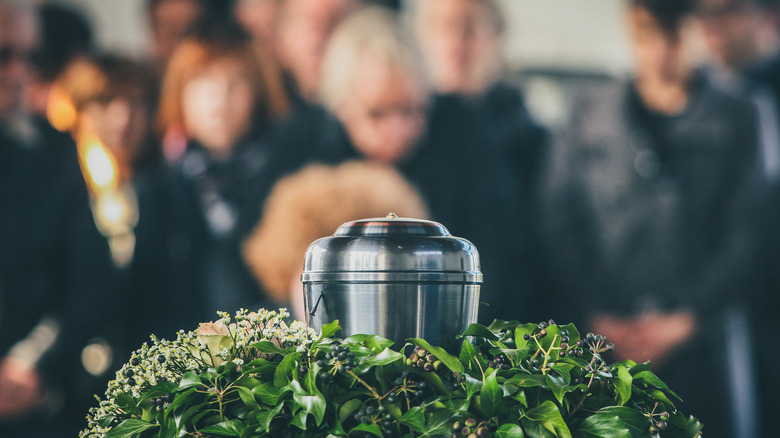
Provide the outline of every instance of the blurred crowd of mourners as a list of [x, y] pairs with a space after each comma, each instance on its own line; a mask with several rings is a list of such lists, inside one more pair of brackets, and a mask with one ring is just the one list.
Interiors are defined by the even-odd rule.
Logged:
[[780, 0], [625, 0], [624, 16], [635, 67], [631, 76], [602, 81], [571, 93], [568, 121], [552, 130], [532, 116], [514, 77], [501, 59], [506, 17], [495, 0], [416, 0], [407, 2], [354, 0], [147, 0], [152, 47], [146, 59], [132, 59], [99, 50], [83, 13], [62, 3], [0, 0], [0, 437], [73, 437], [85, 424], [85, 414], [116, 369], [152, 333], [164, 338], [216, 317], [215, 311], [287, 306], [303, 319], [300, 273], [306, 245], [352, 219], [398, 214], [435, 220], [479, 247], [484, 275], [479, 322], [490, 323], [494, 318], [577, 323], [581, 330], [601, 333], [617, 346], [613, 359], [651, 360], [653, 370], [683, 397], [682, 410], [700, 417], [708, 437], [767, 437], [777, 433], [780, 348], [773, 343], [780, 321]]

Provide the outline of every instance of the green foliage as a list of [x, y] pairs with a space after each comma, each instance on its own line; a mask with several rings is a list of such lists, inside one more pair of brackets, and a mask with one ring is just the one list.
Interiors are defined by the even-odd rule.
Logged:
[[[678, 412], [672, 401], [679, 398], [645, 365], [629, 361], [607, 364], [601, 354], [613, 347], [601, 337], [589, 334], [581, 339], [574, 325], [565, 326], [498, 321], [488, 327], [472, 324], [463, 335], [461, 352], [448, 352], [416, 337], [402, 347], [375, 335], [354, 335], [342, 340], [333, 336], [340, 330], [336, 323], [325, 326], [320, 334], [301, 332], [299, 326], [282, 325], [279, 312], [256, 326], [241, 324], [243, 316], [237, 315], [238, 325], [208, 326], [209, 336], [182, 336], [175, 342], [159, 341], [134, 353], [135, 366], [131, 362], [116, 373], [118, 382], [128, 378], [128, 371], [154, 365], [156, 376], [131, 373], [140, 382], [133, 386], [111, 382], [106, 399], [90, 413], [90, 426], [80, 436], [114, 438], [243, 437], [411, 437], [490, 436], [500, 438], [680, 437], [691, 438], [701, 435], [701, 423]], [[164, 349], [165, 365], [156, 360]]]

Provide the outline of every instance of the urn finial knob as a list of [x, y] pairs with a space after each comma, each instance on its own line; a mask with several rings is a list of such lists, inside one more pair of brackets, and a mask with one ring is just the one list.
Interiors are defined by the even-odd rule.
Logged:
[[394, 212], [390, 212], [386, 217], [388, 219], [397, 219], [398, 217]]

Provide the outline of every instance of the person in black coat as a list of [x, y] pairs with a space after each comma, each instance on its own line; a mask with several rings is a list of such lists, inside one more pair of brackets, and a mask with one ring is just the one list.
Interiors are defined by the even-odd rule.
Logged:
[[490, 137], [485, 134], [474, 113], [455, 96], [431, 97], [414, 44], [402, 30], [394, 13], [379, 7], [372, 7], [355, 13], [336, 30], [326, 51], [321, 81], [321, 97], [327, 108], [311, 107], [301, 110], [280, 131], [276, 149], [293, 163], [287, 168], [297, 168], [310, 161], [334, 164], [351, 159], [366, 159], [393, 166], [420, 190], [434, 220], [441, 222], [454, 234], [473, 241], [480, 252], [485, 281], [481, 300], [490, 304], [480, 308], [480, 319], [488, 323], [498, 316], [508, 319], [518, 318], [524, 309], [519, 293], [526, 278], [518, 261], [522, 252], [516, 232], [526, 231], [515, 222], [517, 205], [510, 187], [501, 184], [503, 170], [493, 148], [487, 147]]
[[112, 270], [106, 242], [96, 229], [89, 207], [87, 192], [80, 170], [75, 147], [67, 136], [56, 131], [44, 121], [30, 116], [22, 109], [20, 96], [29, 72], [29, 54], [34, 44], [37, 29], [32, 10], [23, 5], [3, 3], [0, 7], [0, 45], [7, 55], [0, 63], [0, 201], [2, 208], [0, 219], [0, 436], [55, 437], [75, 436], [82, 425], [91, 394], [84, 394], [80, 384], [86, 374], [80, 356], [89, 339], [99, 334], [98, 329], [115, 303], [112, 285]]
[[574, 320], [585, 330], [603, 334], [616, 345], [615, 358], [652, 362], [652, 369], [683, 398], [682, 412], [698, 416], [705, 425], [705, 436], [756, 436], [750, 356], [737, 354], [749, 347], [749, 324], [744, 311], [754, 289], [754, 214], [757, 142], [756, 109], [751, 103], [719, 90], [689, 66], [684, 55], [692, 3], [675, 0], [634, 0], [628, 14], [637, 61], [637, 74], [631, 82], [620, 81], [588, 91], [575, 111], [571, 126], [557, 140], [551, 156], [547, 188], [542, 197], [551, 279], [557, 288], [549, 307], [558, 320]]
[[248, 35], [235, 24], [227, 22], [203, 22], [185, 39], [174, 53], [165, 75], [160, 104], [160, 121], [164, 132], [179, 131], [187, 140], [185, 153], [172, 168], [171, 194], [178, 204], [176, 216], [183, 231], [177, 245], [188, 252], [195, 267], [195, 289], [191, 291], [190, 301], [200, 310], [192, 314], [193, 322], [215, 319], [217, 310], [233, 313], [240, 308], [254, 309], [271, 305], [261, 287], [249, 272], [241, 255], [241, 244], [260, 216], [263, 202], [274, 182], [284, 172], [274, 160], [268, 137], [274, 121], [285, 113], [288, 103], [282, 90], [272, 87], [262, 63], [267, 61], [257, 57]]

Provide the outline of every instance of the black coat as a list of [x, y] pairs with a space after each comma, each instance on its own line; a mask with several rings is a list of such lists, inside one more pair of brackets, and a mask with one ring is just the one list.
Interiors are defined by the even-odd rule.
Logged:
[[[78, 388], [86, 373], [81, 366], [80, 354], [88, 339], [97, 335], [118, 302], [118, 296], [113, 286], [113, 270], [106, 240], [98, 233], [90, 210], [85, 183], [78, 164], [75, 147], [68, 136], [57, 132], [43, 121], [35, 121], [35, 135], [24, 141], [6, 132], [0, 135], [0, 284], [0, 357], [5, 356], [16, 343], [27, 337], [46, 315], [59, 322], [59, 333], [55, 342], [38, 361], [37, 365], [47, 387], [64, 391], [64, 413], [50, 422], [38, 421], [24, 425], [25, 435], [35, 436], [35, 427], [50, 427], [43, 436], [75, 435], [78, 427], [85, 426], [84, 417], [90, 401], [84, 402], [82, 390], [92, 391], [92, 388]], [[10, 430], [0, 424], [0, 435]]]
[[734, 436], [729, 429], [731, 407], [725, 359], [724, 313], [751, 298], [754, 263], [753, 208], [756, 178], [756, 123], [754, 107], [746, 101], [725, 94], [699, 77], [693, 84], [687, 108], [679, 115], [666, 117], [647, 111], [631, 85], [622, 82], [591, 90], [577, 109], [570, 129], [557, 140], [551, 154], [547, 188], [543, 197], [547, 252], [552, 286], [548, 307], [557, 320], [574, 320], [587, 330], [583, 323], [596, 312], [628, 316], [648, 309], [671, 310], [687, 308], [695, 312], [701, 334], [679, 350], [664, 369], [656, 370], [685, 400], [684, 411], [702, 418], [707, 436]]
[[[478, 115], [467, 108], [460, 99], [449, 96], [436, 97], [429, 114], [426, 132], [411, 154], [397, 165], [397, 169], [419, 190], [431, 213], [431, 218], [445, 225], [453, 235], [471, 240], [479, 249], [485, 281], [480, 299], [491, 306], [480, 306], [480, 320], [489, 323], [495, 317], [509, 319], [522, 318], [521, 312], [530, 308], [524, 260], [526, 253], [519, 234], [528, 231], [518, 212], [523, 210], [522, 202], [507, 176], [508, 168], [498, 154], [499, 148], [490, 142], [496, 139], [488, 135]], [[276, 151], [285, 156], [286, 169], [295, 170], [310, 162], [334, 164], [362, 157], [352, 144], [344, 128], [335, 117], [320, 107], [307, 107], [299, 110], [281, 130], [277, 139]]]

